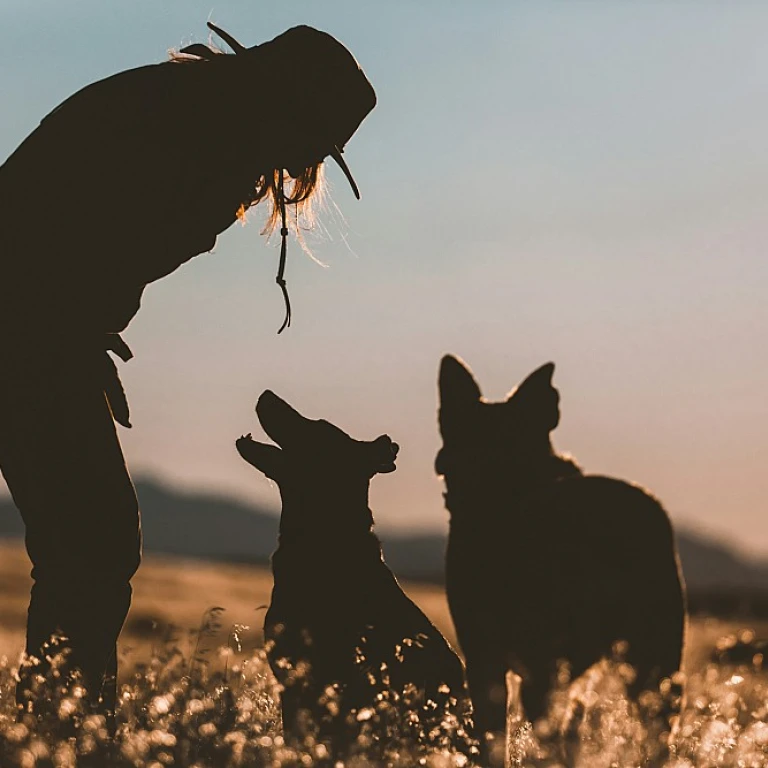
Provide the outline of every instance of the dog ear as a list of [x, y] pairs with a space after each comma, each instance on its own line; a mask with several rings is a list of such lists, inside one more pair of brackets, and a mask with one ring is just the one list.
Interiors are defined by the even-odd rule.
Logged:
[[553, 430], [557, 427], [560, 418], [559, 407], [559, 392], [552, 384], [552, 379], [555, 367], [554, 363], [550, 362], [537, 369], [526, 378], [508, 398], [507, 403], [515, 402], [516, 407], [521, 408], [528, 422], [535, 426], [545, 428], [549, 431]]
[[396, 470], [395, 462], [399, 449], [399, 445], [391, 440], [388, 435], [381, 435], [375, 440], [365, 444], [366, 456], [366, 466], [371, 476], [380, 473], [390, 473]]
[[457, 358], [451, 355], [447, 355], [442, 358], [439, 375], [439, 388], [441, 407], [459, 406], [476, 402], [481, 398], [481, 391], [468, 367]]
[[234, 445], [242, 458], [269, 478], [279, 482], [283, 474], [284, 458], [282, 450], [276, 446], [262, 443], [253, 440], [250, 434], [239, 438]]

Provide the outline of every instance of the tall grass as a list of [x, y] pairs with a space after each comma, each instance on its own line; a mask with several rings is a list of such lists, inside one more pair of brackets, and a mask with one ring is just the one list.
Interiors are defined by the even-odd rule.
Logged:
[[[272, 768], [332, 765], [326, 748], [314, 738], [311, 723], [299, 743], [286, 743], [281, 734], [277, 687], [262, 649], [245, 656], [238, 652], [242, 627], [223, 628], [219, 609], [211, 610], [193, 637], [170, 631], [156, 641], [148, 661], [133, 664], [131, 676], [121, 686], [116, 735], [112, 738], [103, 717], [88, 712], [83, 688], [76, 681], [63, 684], [64, 657], [51, 645], [51, 674], [39, 681], [49, 716], [38, 722], [30, 717], [18, 723], [14, 697], [17, 669], [5, 658], [0, 665], [0, 767], [5, 768], [163, 768], [168, 765], [181, 768], [268, 766]], [[554, 697], [549, 718], [533, 726], [511, 711], [507, 763], [513, 766], [576, 766], [580, 768], [620, 768], [649, 765], [667, 768], [765, 768], [768, 764], [768, 686], [760, 668], [762, 657], [745, 654], [742, 664], [711, 662], [688, 677], [681, 713], [668, 734], [653, 715], [664, 705], [663, 697], [649, 694], [642, 702], [643, 715], [627, 700], [624, 689], [632, 671], [619, 663], [600, 663], [572, 685], [564, 680]], [[441, 747], [420, 750], [399, 744], [384, 755], [383, 762], [397, 767], [464, 768], [470, 764], [465, 753]], [[371, 760], [365, 743], [344, 765], [355, 767], [382, 763]]]

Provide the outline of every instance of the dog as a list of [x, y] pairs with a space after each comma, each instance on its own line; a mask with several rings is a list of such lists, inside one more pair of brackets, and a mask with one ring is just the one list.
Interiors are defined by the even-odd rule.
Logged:
[[640, 486], [609, 477], [585, 475], [574, 461], [555, 452], [549, 435], [559, 423], [559, 394], [552, 384], [554, 363], [547, 363], [530, 374], [504, 402], [486, 402], [470, 370], [454, 356], [444, 356], [439, 372], [439, 422], [443, 445], [436, 457], [435, 471], [444, 478], [450, 526], [446, 558], [446, 586], [450, 609], [464, 655], [477, 730], [491, 738], [504, 734], [506, 722], [506, 675], [509, 670], [521, 678], [521, 699], [526, 717], [534, 721], [545, 715], [560, 660], [568, 662], [573, 680], [602, 658], [610, 658], [622, 648], [636, 675], [628, 692], [635, 697], [645, 690], [658, 690], [663, 678], [671, 678], [680, 668], [686, 621], [684, 586], [671, 523], [661, 504]]
[[369, 483], [375, 474], [394, 472], [398, 446], [385, 434], [370, 442], [358, 441], [327, 421], [308, 419], [270, 391], [262, 393], [255, 409], [264, 431], [277, 445], [255, 442], [249, 434], [235, 442], [241, 457], [279, 485], [282, 503], [278, 546], [272, 557], [274, 587], [264, 627], [268, 660], [281, 688], [281, 702], [284, 732], [290, 743], [301, 743], [310, 732], [323, 744], [335, 761], [363, 751], [367, 758], [403, 748], [458, 748], [466, 754], [473, 750], [471, 711], [462, 662], [440, 632], [405, 594], [384, 561], [368, 504]]

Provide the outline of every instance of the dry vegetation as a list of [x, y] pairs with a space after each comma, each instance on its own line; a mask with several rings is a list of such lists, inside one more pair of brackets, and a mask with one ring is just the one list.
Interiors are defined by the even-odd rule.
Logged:
[[[262, 655], [260, 626], [272, 583], [267, 569], [148, 557], [135, 581], [135, 600], [122, 640], [122, 704], [118, 737], [110, 741], [100, 717], [84, 715], [78, 691], [50, 691], [51, 703], [60, 716], [53, 726], [40, 731], [16, 724], [13, 706], [13, 670], [22, 642], [29, 581], [27, 557], [19, 545], [0, 545], [0, 654], [7, 655], [0, 668], [0, 766], [75, 768], [110, 765], [140, 768], [223, 766], [306, 766], [328, 764], [323, 747], [309, 736], [302, 745], [285, 745], [281, 739], [273, 679]], [[743, 654], [745, 666], [710, 664], [712, 650], [719, 639], [736, 628], [720, 621], [692, 621], [686, 656], [689, 695], [670, 750], [662, 749], [652, 725], [639, 719], [622, 696], [622, 668], [599, 668], [557, 696], [550, 721], [534, 728], [517, 722], [508, 760], [517, 765], [576, 765], [590, 768], [636, 766], [652, 763], [670, 768], [763, 768], [768, 765], [768, 689], [760, 671], [751, 663], [751, 652]], [[410, 584], [407, 591], [451, 640], [453, 635], [443, 593], [437, 588]], [[448, 752], [412, 755], [398, 745], [391, 750], [389, 764], [407, 766], [422, 764], [437, 768], [465, 765], [465, 756]], [[367, 765], [364, 748], [349, 764]], [[225, 607], [226, 612], [208, 612], [211, 607]]]

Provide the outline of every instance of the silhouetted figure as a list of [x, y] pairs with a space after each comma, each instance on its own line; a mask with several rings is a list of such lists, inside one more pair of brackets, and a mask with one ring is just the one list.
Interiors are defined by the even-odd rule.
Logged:
[[[384, 561], [368, 504], [369, 481], [377, 473], [394, 472], [398, 446], [384, 435], [371, 442], [356, 441], [327, 421], [308, 420], [269, 390], [260, 396], [256, 410], [263, 429], [280, 447], [253, 441], [249, 435], [236, 441], [240, 456], [279, 484], [282, 501], [279, 544], [271, 560], [275, 580], [271, 603], [264, 622], [269, 662], [282, 688], [281, 699], [285, 736], [301, 742], [310, 727], [317, 727], [319, 738], [328, 745], [332, 758], [341, 759], [359, 750], [368, 758], [379, 757], [402, 741], [407, 749], [446, 746], [467, 750], [471, 710], [465, 688], [463, 665], [442, 634], [404, 593]], [[362, 732], [372, 737], [369, 744], [356, 741]]]
[[[340, 152], [375, 103], [374, 91], [348, 50], [328, 34], [305, 26], [293, 28], [269, 42], [247, 49], [216, 28], [236, 52], [228, 55], [197, 43], [166, 62], [126, 71], [86, 87], [54, 109], [0, 168], [0, 336], [3, 368], [0, 383], [0, 466], [26, 524], [26, 543], [34, 568], [26, 650], [32, 656], [40, 656], [42, 644], [57, 630], [69, 638], [72, 666], [82, 669], [95, 707], [114, 710], [115, 644], [130, 603], [130, 579], [140, 563], [140, 529], [137, 503], [112, 420], [130, 427], [127, 403], [108, 349], [125, 360], [132, 355], [118, 335], [138, 310], [145, 286], [214, 246], [217, 237], [251, 206], [267, 198], [272, 207], [268, 228], [280, 222], [283, 245], [278, 282], [283, 286], [287, 204], [301, 210], [317, 191], [324, 157], [334, 157], [358, 192]], [[18, 697], [25, 710], [29, 708], [30, 669], [24, 668]]]
[[502, 735], [505, 728], [505, 673], [510, 669], [522, 677], [522, 704], [529, 720], [543, 717], [559, 659], [568, 660], [574, 679], [602, 657], [610, 657], [616, 641], [629, 642], [626, 659], [638, 672], [630, 694], [653, 688], [679, 669], [686, 621], [683, 587], [671, 523], [660, 503], [640, 487], [608, 477], [583, 475], [577, 464], [555, 453], [549, 435], [559, 422], [559, 394], [551, 383], [554, 367], [550, 362], [532, 373], [504, 402], [486, 402], [470, 371], [455, 356], [442, 359], [439, 378], [440, 400], [439, 422], [444, 443], [436, 458], [436, 472], [444, 476], [450, 521], [446, 573], [449, 604], [464, 654], [478, 732]]

